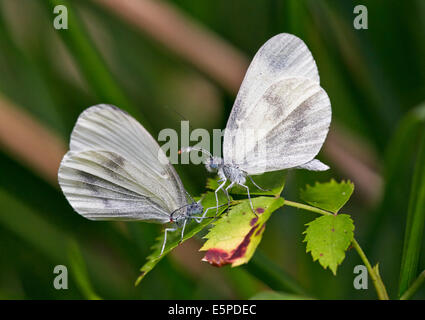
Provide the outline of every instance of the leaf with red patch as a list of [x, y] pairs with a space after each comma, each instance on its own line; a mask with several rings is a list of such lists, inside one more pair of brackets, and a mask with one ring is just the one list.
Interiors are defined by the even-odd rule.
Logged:
[[220, 267], [227, 264], [231, 264], [234, 267], [248, 262], [253, 255], [257, 247], [261, 240], [265, 227], [265, 223], [273, 212], [283, 205], [284, 201], [283, 198], [262, 197], [252, 198], [253, 206], [257, 213], [256, 217], [252, 211], [248, 199], [231, 208], [228, 214], [223, 215], [214, 225], [206, 236], [207, 240], [201, 250], [206, 252], [203, 260], [215, 266]]
[[[147, 258], [147, 262], [141, 267], [140, 272], [141, 272], [134, 285], [138, 285], [143, 278], [156, 266], [159, 261], [180, 244], [181, 234], [181, 229], [177, 229], [179, 230], [167, 235], [167, 242], [163, 253], [160, 257], [160, 254], [163, 242], [164, 236], [163, 234], [158, 237], [156, 242], [152, 248], [152, 253]], [[209, 225], [211, 221], [210, 219], [204, 219], [201, 223], [197, 223], [192, 220], [186, 227], [182, 242], [183, 242], [192, 237]], [[202, 205], [204, 206], [204, 210], [210, 207], [215, 207], [216, 203], [214, 192], [208, 192], [203, 196]], [[219, 215], [227, 208], [227, 199], [224, 193], [219, 193], [219, 203], [225, 205], [219, 209]], [[211, 217], [215, 217], [215, 210], [209, 210], [206, 216]]]

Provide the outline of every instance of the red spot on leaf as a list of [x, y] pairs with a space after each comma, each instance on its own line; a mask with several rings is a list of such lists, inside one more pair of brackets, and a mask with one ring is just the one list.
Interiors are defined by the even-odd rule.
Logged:
[[254, 217], [256, 218], [251, 219], [250, 224], [250, 226], [254, 226], [254, 224], [258, 221], [258, 217]]
[[232, 255], [230, 258], [230, 260], [235, 260], [239, 258], [243, 257], [249, 244], [251, 240], [251, 237], [254, 232], [258, 227], [260, 225], [257, 225], [250, 229], [249, 233], [245, 236], [243, 241], [239, 245], [232, 253]]
[[205, 255], [202, 260], [210, 263], [211, 265], [219, 267], [232, 263], [236, 260], [244, 256], [252, 236], [259, 225], [255, 225], [257, 226], [252, 227], [241, 243], [233, 250], [230, 253], [225, 251], [225, 250], [214, 248], [207, 250]]
[[255, 236], [258, 236], [260, 233], [261, 235], [261, 233], [265, 228], [265, 223], [260, 227], [262, 228], [260, 228], [256, 231]]
[[320, 253], [320, 256], [323, 256], [323, 253]]
[[228, 256], [229, 256], [228, 252], [225, 251], [220, 249], [209, 249], [202, 260], [208, 262], [212, 265], [218, 267], [220, 267], [231, 262], [228, 261]]
[[256, 211], [259, 215], [260, 214], [264, 213], [265, 210], [263, 210], [265, 209], [260, 207], [256, 209]]
[[333, 232], [336, 230], [333, 228], [330, 230]]

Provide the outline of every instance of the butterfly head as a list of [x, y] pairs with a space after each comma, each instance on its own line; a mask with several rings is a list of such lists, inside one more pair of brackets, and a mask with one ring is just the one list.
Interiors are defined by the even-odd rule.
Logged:
[[204, 163], [206, 168], [209, 172], [214, 172], [219, 170], [223, 165], [223, 160], [221, 157], [211, 156], [209, 158], [208, 157]]
[[186, 215], [189, 217], [198, 215], [202, 214], [203, 210], [203, 205], [202, 207], [201, 201], [195, 202], [197, 201], [195, 201], [190, 204], [189, 204], [187, 208]]
[[175, 223], [179, 226], [180, 225], [186, 220], [189, 218], [202, 214], [203, 210], [203, 207], [201, 203], [201, 200], [197, 201], [199, 202], [194, 201], [182, 207], [177, 209], [173, 212], [171, 213], [170, 217], [170, 221], [171, 223]]

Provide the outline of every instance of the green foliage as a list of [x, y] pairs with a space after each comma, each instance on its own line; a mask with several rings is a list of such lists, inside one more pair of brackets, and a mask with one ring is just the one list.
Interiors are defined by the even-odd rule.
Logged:
[[301, 295], [305, 295], [306, 293], [305, 289], [299, 284], [297, 280], [292, 277], [289, 273], [284, 270], [272, 260], [259, 250], [257, 250], [255, 254], [251, 259], [249, 263], [242, 267], [249, 271], [253, 275], [257, 277], [262, 280], [262, 282], [272, 289], [278, 291], [282, 291], [296, 294]]
[[257, 216], [253, 213], [248, 200], [243, 201], [237, 205], [231, 208], [229, 214], [225, 215], [215, 223], [205, 238], [208, 239], [200, 250], [207, 251], [202, 261], [206, 261], [215, 266], [222, 266], [230, 263], [234, 267], [249, 262], [261, 240], [265, 227], [265, 223], [273, 212], [283, 205], [284, 201], [282, 198], [258, 197], [251, 200], [255, 211], [257, 212]]
[[[3, 205], [0, 211], [0, 223], [5, 227], [13, 232], [31, 245], [31, 249], [36, 249], [47, 257], [52, 261], [59, 262], [61, 261], [63, 252], [66, 252], [66, 248], [69, 237], [51, 223], [40, 217], [39, 213], [24, 204], [4, 190], [0, 189], [0, 201]], [[43, 233], [39, 231], [43, 229]]]
[[267, 291], [261, 291], [249, 299], [252, 300], [312, 300], [311, 298], [299, 295], [291, 294], [283, 292]]
[[[256, 184], [264, 190], [259, 189], [253, 184], [248, 177], [246, 181], [246, 184], [249, 188], [250, 195], [270, 195], [279, 196], [284, 188], [286, 176], [287, 173], [285, 169], [280, 171], [268, 172], [261, 175], [251, 177]], [[247, 190], [243, 187], [235, 185], [232, 188], [228, 190], [230, 194], [247, 195]], [[209, 178], [207, 182], [207, 188], [212, 190], [216, 190], [219, 186], [218, 177], [213, 179]], [[230, 184], [228, 181], [224, 187], [228, 186]]]
[[68, 255], [70, 267], [70, 271], [74, 277], [77, 284], [85, 298], [92, 300], [99, 300], [101, 299], [95, 292], [90, 282], [85, 262], [81, 252], [78, 245], [75, 241], [69, 241], [68, 251]]
[[402, 296], [418, 275], [418, 268], [423, 236], [425, 221], [425, 130], [422, 129], [421, 136], [421, 140], [414, 174], [409, 203], [406, 226], [402, 260], [401, 265], [401, 269], [399, 291], [399, 296]]
[[[181, 230], [179, 229], [172, 233], [167, 234], [167, 242], [163, 254], [160, 255], [164, 238], [163, 234], [157, 238], [155, 243], [152, 247], [152, 252], [147, 258], [148, 261], [139, 269], [141, 273], [135, 283], [136, 287], [150, 271], [169, 253], [180, 244], [194, 236], [211, 223], [211, 219], [205, 219], [198, 224], [194, 220], [186, 226], [183, 239], [180, 243], [181, 237]], [[202, 204], [205, 210], [211, 207], [216, 207], [215, 193], [209, 192], [202, 196]], [[227, 209], [227, 197], [222, 193], [219, 197], [219, 205], [225, 205], [219, 208], [219, 215]], [[206, 217], [214, 217], [216, 213], [215, 209], [210, 209], [206, 215]]]
[[116, 82], [104, 61], [104, 59], [94, 45], [73, 7], [69, 1], [65, 0], [51, 0], [43, 2], [50, 14], [56, 5], [65, 5], [67, 9], [70, 28], [64, 32], [59, 32], [59, 34], [77, 62], [82, 74], [84, 76], [99, 100], [105, 102], [114, 104], [134, 113], [138, 114], [137, 110], [132, 106]]
[[305, 189], [300, 191], [300, 195], [301, 199], [313, 206], [335, 213], [336, 213], [342, 208], [352, 195], [354, 188], [354, 184], [349, 181], [343, 181], [339, 183], [332, 179], [330, 182], [325, 183], [321, 183], [317, 182], [314, 186], [307, 185]]
[[335, 276], [336, 275], [337, 267], [344, 260], [346, 251], [354, 237], [354, 225], [352, 220], [349, 215], [342, 214], [340, 215], [325, 215], [318, 218], [307, 224], [307, 228], [304, 234], [306, 234], [304, 242], [307, 242], [306, 252], [311, 252], [314, 261], [319, 260], [319, 263], [326, 269], [328, 266]]

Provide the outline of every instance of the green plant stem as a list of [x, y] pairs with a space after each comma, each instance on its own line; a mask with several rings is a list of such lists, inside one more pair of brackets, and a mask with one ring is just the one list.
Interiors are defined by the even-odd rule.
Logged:
[[[364, 252], [354, 237], [352, 243], [353, 248], [355, 249], [368, 270], [371, 277], [379, 299], [382, 300], [388, 300], [389, 298], [384, 284], [379, 274], [377, 267], [373, 268]], [[290, 201], [285, 199], [284, 205], [306, 210], [324, 215], [333, 215], [333, 213], [308, 205], [296, 202]]]
[[308, 205], [303, 204], [296, 202], [290, 201], [285, 199], [284, 205], [285, 205], [298, 208], [317, 213], [324, 215], [333, 215], [333, 213]]
[[413, 295], [425, 281], [425, 270], [423, 270], [419, 276], [405, 292], [400, 298], [400, 300], [406, 300], [410, 299]]
[[378, 297], [381, 300], [389, 300], [385, 285], [383, 284], [382, 277], [381, 279], [377, 265], [375, 269], [374, 269], [371, 265], [367, 257], [364, 252], [355, 238], [353, 238], [352, 243], [353, 248], [357, 251], [360, 257], [368, 270], [369, 273], [376, 290]]

